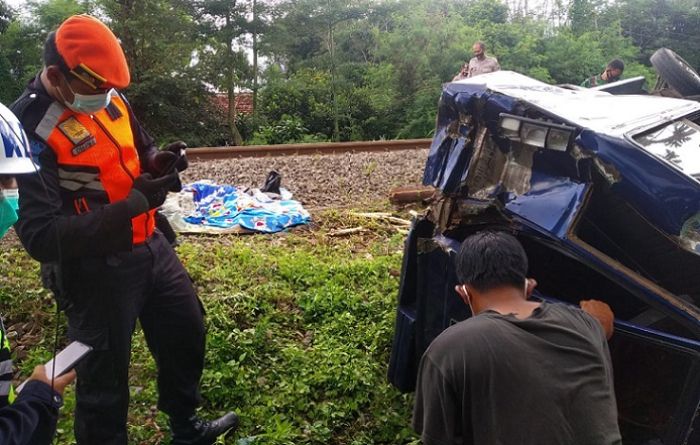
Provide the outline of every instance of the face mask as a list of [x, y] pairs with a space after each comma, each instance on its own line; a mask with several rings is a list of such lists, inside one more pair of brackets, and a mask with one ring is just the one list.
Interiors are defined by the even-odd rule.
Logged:
[[19, 194], [18, 189], [5, 189], [0, 192], [13, 208], [16, 212], [18, 209], [18, 204]]
[[58, 88], [58, 91], [67, 107], [73, 111], [78, 113], [89, 114], [94, 114], [107, 107], [111, 100], [111, 94], [113, 89], [103, 93], [88, 95], [80, 94], [73, 91], [69, 83], [66, 81], [67, 86], [74, 96], [73, 102], [68, 102]]
[[0, 196], [0, 238], [2, 238], [12, 225], [18, 220], [18, 216], [14, 207], [10, 200], [9, 200], [3, 196]]

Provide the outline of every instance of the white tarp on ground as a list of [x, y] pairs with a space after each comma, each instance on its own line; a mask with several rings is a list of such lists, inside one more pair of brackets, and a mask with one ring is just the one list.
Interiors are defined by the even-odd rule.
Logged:
[[265, 193], [257, 189], [246, 189], [228, 185], [217, 184], [210, 181], [198, 181], [186, 185], [181, 192], [169, 195], [161, 210], [175, 230], [182, 233], [275, 233], [300, 224], [307, 224], [311, 219], [310, 215], [298, 201], [292, 200], [292, 194], [284, 188], [280, 189], [280, 194]]

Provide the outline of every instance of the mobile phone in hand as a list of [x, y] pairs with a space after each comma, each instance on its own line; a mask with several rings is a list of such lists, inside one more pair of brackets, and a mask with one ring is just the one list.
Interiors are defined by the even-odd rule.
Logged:
[[[50, 380], [51, 376], [58, 377], [65, 374], [73, 369], [81, 359], [85, 357], [93, 348], [90, 346], [75, 340], [55, 356], [55, 358], [49, 361], [44, 365], [46, 374]], [[26, 380], [17, 387], [16, 392], [20, 392], [29, 380]]]

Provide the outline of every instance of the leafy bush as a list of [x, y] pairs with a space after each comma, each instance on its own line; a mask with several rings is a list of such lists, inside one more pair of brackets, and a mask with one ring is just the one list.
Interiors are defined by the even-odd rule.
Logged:
[[312, 135], [308, 133], [308, 129], [304, 126], [301, 118], [287, 115], [283, 115], [279, 121], [273, 124], [263, 126], [254, 134], [249, 143], [253, 145], [260, 144], [281, 144], [303, 142], [321, 142], [327, 140], [323, 135]]
[[[329, 238], [323, 229], [310, 233], [241, 237], [184, 237], [178, 252], [191, 275], [206, 309], [207, 341], [206, 368], [202, 380], [203, 416], [213, 416], [231, 408], [240, 414], [242, 422], [239, 432], [218, 443], [267, 445], [278, 444], [359, 445], [408, 443], [416, 438], [410, 430], [411, 396], [401, 395], [385, 381], [391, 342], [403, 237], [375, 228], [371, 237]], [[50, 297], [39, 285], [36, 264], [17, 246], [0, 255], [0, 266], [7, 278], [0, 283], [0, 297], [10, 323], [37, 318], [39, 340], [30, 354], [17, 361], [25, 377], [36, 363], [44, 362], [51, 349], [54, 322]], [[130, 378], [132, 399], [129, 417], [130, 443], [151, 444], [168, 443], [167, 418], [156, 412], [156, 369], [140, 330], [134, 338]], [[59, 427], [58, 444], [71, 444], [74, 394], [70, 389]], [[347, 213], [328, 213], [319, 217], [355, 223]]]
[[330, 77], [328, 73], [322, 70], [310, 69], [303, 69], [287, 78], [281, 77], [273, 78], [260, 93], [260, 112], [269, 125], [274, 125], [292, 116], [301, 120], [302, 126], [307, 134], [323, 134], [331, 136], [333, 127], [330, 88]]
[[184, 76], [149, 78], [131, 84], [126, 93], [137, 117], [149, 133], [161, 143], [183, 140], [191, 146], [217, 146], [228, 145], [230, 137], [227, 129], [225, 113], [215, 103], [200, 81]]

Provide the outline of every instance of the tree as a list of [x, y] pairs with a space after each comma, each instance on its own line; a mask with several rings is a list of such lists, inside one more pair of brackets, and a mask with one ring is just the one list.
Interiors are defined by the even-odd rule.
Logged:
[[4, 33], [7, 29], [13, 20], [13, 14], [11, 8], [4, 1], [0, 0], [0, 34]]
[[228, 107], [227, 122], [235, 145], [243, 145], [243, 139], [237, 127], [235, 103], [236, 90], [239, 86], [243, 85], [252, 77], [245, 52], [241, 44], [241, 38], [248, 30], [248, 23], [245, 16], [245, 5], [234, 0], [201, 0], [193, 2], [200, 26], [200, 32], [204, 45], [198, 53], [199, 59], [198, 71], [203, 75], [205, 79], [217, 88], [226, 92], [228, 99]]
[[253, 94], [253, 108], [255, 113], [257, 113], [258, 105], [259, 77], [260, 72], [259, 68], [260, 42], [260, 36], [265, 34], [270, 30], [269, 22], [273, 10], [271, 5], [262, 0], [251, 0], [251, 5], [250, 14], [251, 18], [248, 24], [248, 29], [251, 35], [252, 43], [251, 47], [253, 63], [252, 70], [253, 82], [252, 86]]
[[196, 35], [196, 25], [191, 14], [191, 8], [188, 2], [172, 0], [97, 0], [102, 11], [107, 15], [111, 29], [119, 37], [131, 71], [132, 81], [136, 83], [149, 78], [181, 74], [187, 71], [191, 61], [192, 53], [197, 48]]
[[48, 33], [58, 27], [62, 21], [74, 14], [89, 11], [92, 5], [91, 1], [63, 0], [50, 0], [46, 1], [32, 1], [27, 3], [30, 18], [26, 20], [19, 15], [15, 16], [12, 11], [5, 2], [0, 2], [0, 98], [5, 104], [14, 101], [22, 92], [26, 83], [41, 69], [42, 64], [41, 53], [45, 39]]
[[27, 3], [32, 17], [30, 23], [41, 38], [42, 45], [47, 34], [55, 29], [65, 20], [72, 15], [84, 13], [94, 13], [95, 7], [94, 1], [90, 0], [32, 0]]
[[640, 63], [649, 64], [649, 56], [660, 47], [666, 47], [675, 51], [696, 69], [700, 68], [700, 54], [697, 50], [700, 46], [700, 10], [696, 0], [622, 0], [619, 4], [618, 9], [611, 9], [616, 15], [621, 24], [624, 35], [630, 37], [639, 50], [637, 59]]
[[507, 22], [509, 13], [509, 9], [507, 5], [501, 1], [481, 0], [472, 0], [462, 7], [456, 8], [457, 12], [464, 18], [466, 23], [470, 25], [476, 25], [481, 23], [494, 24], [503, 24]]
[[197, 79], [185, 74], [158, 77], [147, 76], [144, 80], [130, 85], [128, 98], [137, 116], [148, 131], [161, 142], [171, 142], [175, 140], [184, 140], [191, 146], [217, 146], [228, 145], [230, 139], [225, 122], [225, 113], [217, 107], [203, 83]]
[[596, 2], [593, 0], [571, 0], [571, 2], [568, 13], [571, 30], [575, 35], [579, 35], [589, 31], [597, 30], [596, 13]]
[[217, 108], [198, 73], [192, 66], [193, 55], [200, 45], [197, 24], [194, 17], [195, 10], [192, 2], [181, 0], [98, 0], [101, 13], [105, 14], [111, 28], [120, 39], [131, 71], [132, 82], [126, 92], [133, 109], [145, 128], [160, 141], [183, 139], [191, 145], [222, 145], [231, 139], [225, 135], [224, 119], [221, 110]]
[[270, 40], [276, 42], [280, 46], [268, 44], [268, 48], [275, 48], [286, 50], [286, 59], [291, 70], [299, 68], [299, 58], [307, 63], [312, 61], [313, 66], [325, 69], [330, 73], [330, 80], [329, 84], [333, 123], [332, 140], [340, 140], [339, 82], [338, 75], [339, 62], [336, 36], [339, 27], [345, 25], [349, 22], [355, 22], [364, 19], [370, 8], [370, 4], [365, 0], [291, 0], [281, 6], [282, 17], [278, 20], [281, 25], [278, 32], [271, 35]]
[[18, 16], [14, 15], [13, 10], [5, 3], [0, 1], [0, 101], [7, 105], [16, 99], [22, 92], [26, 83], [41, 68], [41, 55], [40, 50], [43, 40], [38, 34], [36, 28], [20, 21]]

